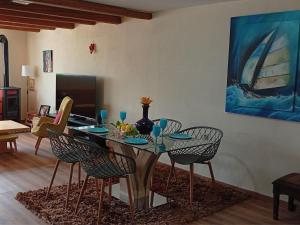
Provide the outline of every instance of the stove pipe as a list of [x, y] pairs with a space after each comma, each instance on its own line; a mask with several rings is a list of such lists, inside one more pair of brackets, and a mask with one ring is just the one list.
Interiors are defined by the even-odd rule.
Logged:
[[4, 87], [9, 87], [9, 64], [8, 47], [8, 41], [5, 35], [0, 35], [0, 43], [4, 44], [3, 45], [4, 62]]

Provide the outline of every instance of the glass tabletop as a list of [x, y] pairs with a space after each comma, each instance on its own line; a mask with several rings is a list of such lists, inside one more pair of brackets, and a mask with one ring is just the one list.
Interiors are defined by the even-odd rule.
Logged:
[[[95, 136], [107, 140], [114, 141], [118, 143], [128, 145], [138, 149], [152, 152], [157, 154], [180, 149], [189, 148], [206, 145], [208, 146], [212, 144], [209, 140], [203, 139], [192, 138], [188, 139], [175, 139], [168, 136], [170, 135], [164, 135], [163, 140], [163, 145], [162, 142], [162, 136], [158, 137], [156, 145], [155, 138], [149, 135], [138, 135], [134, 137], [140, 138], [144, 138], [148, 140], [148, 144], [132, 144], [126, 143], [126, 137], [122, 136], [119, 129], [114, 126], [110, 124], [105, 125], [97, 126], [93, 125], [89, 126], [69, 127], [70, 129], [87, 134], [90, 136]], [[95, 128], [95, 132], [91, 131]]]

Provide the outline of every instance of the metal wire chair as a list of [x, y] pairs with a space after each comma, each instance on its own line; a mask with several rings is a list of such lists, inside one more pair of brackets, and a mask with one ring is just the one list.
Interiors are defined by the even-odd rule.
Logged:
[[213, 183], [215, 180], [210, 160], [214, 157], [217, 152], [220, 143], [223, 136], [223, 132], [219, 129], [210, 127], [193, 127], [181, 131], [178, 133], [183, 133], [191, 135], [194, 138], [203, 140], [203, 144], [198, 146], [193, 147], [189, 147], [171, 151], [167, 152], [171, 160], [172, 165], [170, 171], [167, 182], [166, 190], [168, 190], [169, 183], [171, 178], [172, 174], [175, 174], [175, 162], [184, 165], [190, 165], [190, 202], [192, 205], [193, 197], [193, 164], [195, 163], [208, 164], [211, 176]]
[[[178, 133], [182, 127], [182, 123], [179, 121], [172, 119], [167, 119], [167, 126], [164, 130], [164, 135], [169, 134]], [[150, 200], [150, 204], [151, 208], [153, 205], [154, 197], [154, 193], [155, 192], [151, 191]], [[159, 125], [160, 121], [160, 119], [155, 119], [153, 121], [155, 125]], [[152, 188], [152, 178], [151, 180], [151, 190]], [[175, 180], [176, 179], [176, 175], [174, 171]]]
[[48, 190], [47, 189], [46, 199], [48, 198], [56, 175], [57, 170], [61, 161], [71, 164], [70, 167], [70, 173], [67, 191], [67, 194], [65, 206], [66, 207], [68, 206], [69, 198], [71, 188], [71, 184], [73, 175], [74, 164], [78, 163], [78, 187], [80, 188], [81, 171], [79, 162], [82, 157], [79, 151], [78, 150], [78, 146], [74, 140], [74, 138], [68, 135], [47, 129], [53, 154], [57, 157], [57, 160], [53, 173]]
[[96, 182], [97, 184], [99, 179], [102, 180], [101, 189], [100, 191], [98, 183], [97, 188], [100, 193], [100, 198], [98, 212], [98, 217], [97, 224], [99, 224], [101, 217], [101, 210], [103, 205], [105, 182], [105, 180], [113, 178], [125, 178], [127, 183], [129, 202], [132, 219], [133, 221], [134, 215], [134, 210], [131, 191], [129, 180], [129, 175], [136, 173], [136, 165], [134, 159], [126, 156], [106, 149], [89, 142], [82, 140], [76, 140], [78, 145], [80, 145], [81, 151], [84, 152], [84, 156], [81, 160], [81, 165], [83, 169], [87, 174], [82, 187], [78, 201], [76, 206], [75, 213], [77, 213], [81, 199], [84, 193], [89, 177], [93, 177], [96, 178]]
[[[182, 126], [181, 122], [173, 119], [167, 119], [168, 123], [167, 121], [167, 126], [164, 130], [164, 134], [170, 134], [179, 132], [182, 127]], [[160, 119], [157, 119], [153, 120], [153, 121], [155, 125], [159, 125]]]

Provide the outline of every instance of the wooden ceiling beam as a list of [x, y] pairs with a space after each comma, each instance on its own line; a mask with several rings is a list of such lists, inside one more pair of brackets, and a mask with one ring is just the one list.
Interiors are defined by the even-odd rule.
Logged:
[[40, 32], [40, 29], [31, 28], [23, 27], [14, 26], [2, 25], [0, 23], [0, 29], [3, 29], [16, 30], [30, 32]]
[[121, 7], [114, 6], [103, 4], [91, 2], [89, 2], [81, 0], [30, 0], [30, 2], [32, 2], [36, 4], [38, 4], [57, 7], [61, 7], [65, 8], [78, 10], [98, 13], [102, 13], [114, 15], [129, 17], [141, 19], [148, 19], [146, 20], [152, 19], [152, 13], [133, 10]]
[[113, 24], [120, 24], [122, 21], [121, 17], [117, 16], [107, 15], [94, 13], [90, 12], [86, 12], [75, 10], [60, 8], [48, 6], [39, 5], [35, 4], [23, 5], [12, 3], [6, 3], [0, 2], [0, 8], [2, 9], [6, 9], [15, 11], [20, 12], [26, 12], [39, 14], [46, 15], [55, 16], [64, 18], [68, 18], [93, 21], [106, 23]]
[[36, 25], [48, 27], [53, 27], [69, 29], [73, 29], [75, 28], [75, 24], [73, 23], [62, 22], [52, 21], [40, 20], [36, 19], [24, 18], [17, 17], [4, 15], [0, 15], [0, 21], [8, 22], [12, 22], [21, 24]]
[[6, 26], [10, 26], [14, 27], [14, 26], [18, 27], [22, 27], [29, 28], [37, 29], [42, 30], [40, 29], [47, 30], [53, 30], [57, 29], [55, 27], [51, 27], [36, 25], [23, 24], [19, 23], [11, 22], [0, 21], [0, 25]]
[[52, 21], [63, 22], [75, 23], [91, 25], [95, 25], [97, 23], [94, 21], [88, 20], [84, 20], [72, 18], [66, 18], [49, 15], [38, 14], [34, 13], [26, 12], [20, 12], [7, 9], [1, 9], [0, 7], [0, 15], [15, 16], [15, 17], [26, 18], [35, 19]]

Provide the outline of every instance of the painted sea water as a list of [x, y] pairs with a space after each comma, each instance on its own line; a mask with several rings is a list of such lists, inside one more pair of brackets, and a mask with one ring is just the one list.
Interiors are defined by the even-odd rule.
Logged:
[[[271, 96], [260, 99], [249, 97], [239, 86], [235, 85], [230, 85], [232, 86], [227, 87], [226, 98], [226, 112], [231, 112], [233, 113], [249, 115], [263, 117], [267, 117], [277, 119], [282, 119], [292, 121], [300, 121], [300, 113], [293, 113], [294, 108], [290, 106], [290, 102], [294, 100], [294, 96]], [[300, 98], [299, 96], [296, 98], [300, 105]], [[269, 110], [273, 108], [281, 109], [283, 110]], [[295, 111], [300, 111], [300, 106]], [[250, 107], [245, 107], [245, 105], [252, 106]]]

